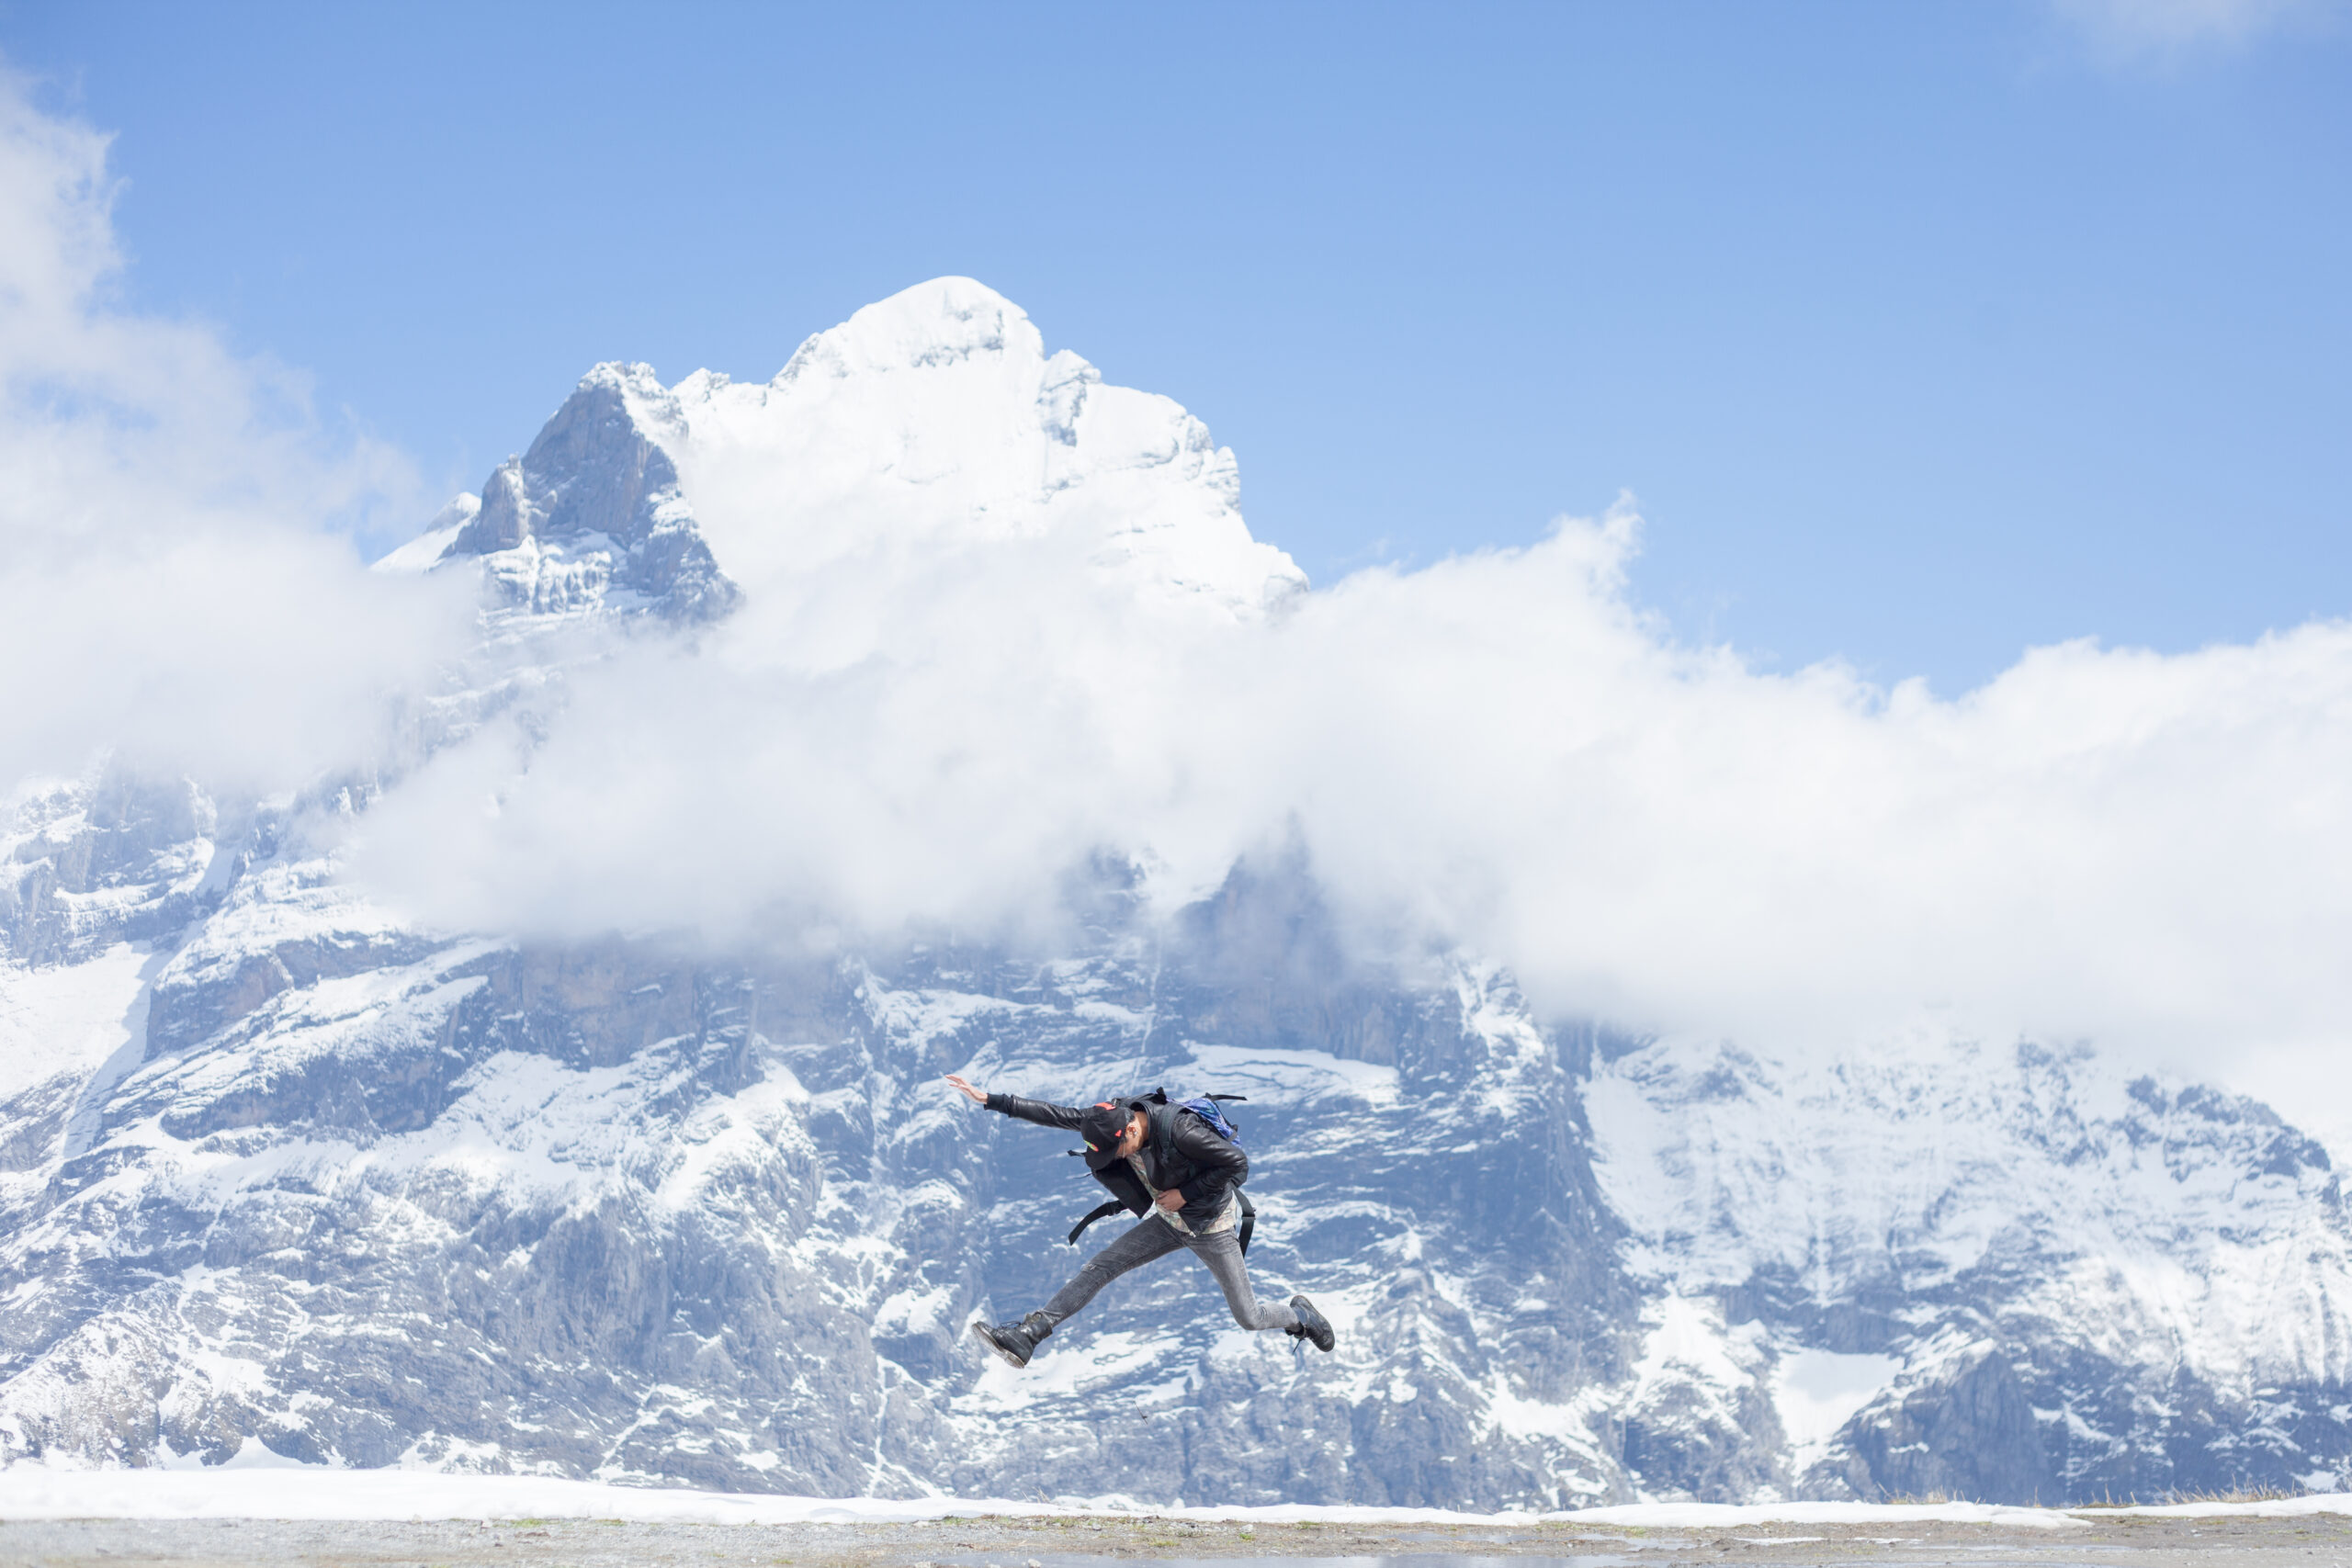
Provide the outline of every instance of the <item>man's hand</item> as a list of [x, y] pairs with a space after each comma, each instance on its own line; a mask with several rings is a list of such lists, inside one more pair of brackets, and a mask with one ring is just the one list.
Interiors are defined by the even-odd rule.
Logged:
[[1156, 1205], [1161, 1209], [1173, 1212], [1181, 1209], [1185, 1204], [1185, 1199], [1180, 1190], [1166, 1190], [1159, 1192], [1156, 1197]]
[[951, 1074], [944, 1077], [946, 1082], [975, 1102], [985, 1105], [987, 1094], [959, 1075]]

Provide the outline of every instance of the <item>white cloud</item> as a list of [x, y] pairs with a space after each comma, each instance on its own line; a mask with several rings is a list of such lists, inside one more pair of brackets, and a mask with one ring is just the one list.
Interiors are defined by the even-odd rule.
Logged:
[[1213, 886], [1235, 856], [1298, 841], [1365, 942], [1392, 947], [1455, 941], [1508, 960], [1545, 1004], [1653, 1029], [1702, 1029], [1776, 1044], [1853, 1041], [1919, 1022], [1997, 1036], [2094, 1037], [2215, 1073], [2255, 1048], [2336, 1052], [2352, 1012], [2352, 625], [2317, 623], [2252, 644], [2172, 656], [2075, 644], [2038, 650], [1982, 691], [1943, 702], [1915, 682], [1883, 693], [1837, 666], [1758, 674], [1726, 649], [1680, 647], [1625, 598], [1623, 570], [1638, 528], [1623, 516], [1565, 525], [1539, 546], [1350, 577], [1269, 623], [1222, 624], [1151, 615], [1046, 545], [944, 550], [930, 561], [865, 558], [835, 596], [861, 606], [863, 656], [814, 662], [780, 650], [753, 607], [692, 654], [647, 649], [575, 677], [574, 705], [518, 774], [511, 744], [492, 738], [433, 771], [383, 814], [374, 863], [441, 919], [568, 931], [688, 925], [727, 940], [784, 929], [890, 930], [907, 919], [989, 929], [1048, 905], [1060, 873], [1097, 846], [1145, 852], [1171, 903]]
[[2099, 55], [2113, 61], [2172, 61], [2197, 51], [2241, 46], [2262, 35], [2292, 26], [2342, 17], [2342, 0], [2052, 0], [2059, 16], [2075, 27]]
[[0, 778], [80, 769], [96, 750], [126, 744], [138, 761], [275, 784], [365, 750], [383, 720], [382, 694], [423, 677], [458, 620], [418, 617], [418, 586], [368, 578], [346, 540], [321, 529], [322, 520], [416, 503], [412, 474], [399, 457], [362, 438], [331, 436], [311, 417], [300, 378], [231, 354], [208, 329], [125, 311], [111, 298], [120, 258], [114, 240], [105, 136], [40, 110], [25, 80], [0, 68], [0, 665], [8, 671], [8, 702], [0, 721]]
[[2352, 626], [2312, 626], [2258, 644], [2169, 658], [2077, 645], [2038, 650], [1979, 693], [1943, 703], [1915, 683], [1881, 694], [1834, 666], [1778, 677], [1751, 672], [1725, 652], [1675, 648], [1624, 604], [1615, 573], [1621, 535], [1576, 525], [1544, 546], [1342, 583], [1297, 628], [1311, 644], [1283, 705], [1316, 726], [1297, 761], [1312, 784], [1303, 820], [1320, 862], [1360, 906], [1405, 908], [1507, 955], [1556, 1003], [1584, 1002], [1645, 1024], [1786, 1039], [1867, 1034], [1929, 1007], [1965, 1028], [2101, 1037], [2192, 1054], [2254, 1040], [2341, 1041], [2352, 1011], [2352, 979], [2334, 957], [2352, 927]]

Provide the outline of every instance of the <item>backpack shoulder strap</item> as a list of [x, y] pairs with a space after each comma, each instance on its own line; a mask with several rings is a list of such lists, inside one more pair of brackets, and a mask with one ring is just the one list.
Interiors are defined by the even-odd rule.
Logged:
[[1087, 1213], [1068, 1235], [1069, 1245], [1077, 1246], [1083, 1232], [1092, 1224], [1124, 1211], [1127, 1205], [1114, 1198], [1100, 1205]]
[[1156, 1151], [1163, 1157], [1172, 1156], [1177, 1115], [1182, 1107], [1162, 1102], [1148, 1106], [1148, 1134]]

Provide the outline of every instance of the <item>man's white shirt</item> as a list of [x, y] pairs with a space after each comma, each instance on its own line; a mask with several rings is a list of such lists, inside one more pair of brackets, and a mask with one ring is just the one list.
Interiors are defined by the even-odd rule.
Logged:
[[[1216, 1218], [1197, 1231], [1176, 1211], [1159, 1207], [1155, 1201], [1151, 1211], [1183, 1235], [1212, 1235], [1232, 1229], [1237, 1223], [1239, 1206], [1238, 1189], [1229, 1190], [1227, 1202]], [[1149, 1193], [1155, 1191], [1139, 1154], [1126, 1156], [1128, 1164], [1146, 1191]]]

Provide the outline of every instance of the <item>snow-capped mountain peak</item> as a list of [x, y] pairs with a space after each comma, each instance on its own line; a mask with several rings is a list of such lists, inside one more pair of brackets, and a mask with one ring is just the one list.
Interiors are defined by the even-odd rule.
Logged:
[[1016, 305], [970, 278], [943, 277], [903, 291], [807, 340], [773, 381], [745, 385], [704, 370], [665, 389], [649, 366], [607, 364], [592, 369], [526, 453], [492, 473], [471, 516], [455, 502], [424, 536], [385, 558], [386, 570], [480, 557], [505, 603], [543, 615], [606, 608], [652, 610], [672, 620], [707, 621], [734, 607], [736, 588], [790, 605], [846, 562], [871, 574], [931, 570], [962, 553], [1021, 540], [1080, 563], [1092, 581], [1148, 604], [1253, 619], [1305, 590], [1306, 578], [1283, 552], [1251, 537], [1238, 510], [1238, 466], [1200, 423], [1170, 399], [1106, 384], [1092, 366], [1067, 349], [1048, 355], [1039, 331]]
[[684, 435], [674, 400], [647, 366], [607, 363], [591, 369], [521, 457], [510, 457], [490, 475], [480, 496], [460, 495], [418, 536], [376, 563], [379, 570], [432, 570], [466, 558], [479, 558], [494, 604], [503, 613], [560, 619], [597, 613], [650, 614], [681, 624], [714, 620], [732, 609], [741, 593], [713, 558], [681, 489], [671, 448]]
[[921, 283], [858, 310], [844, 322], [807, 338], [772, 384], [787, 385], [808, 374], [846, 379], [855, 375], [940, 367], [984, 355], [1001, 355], [1014, 365], [1044, 359], [1043, 336], [1023, 310], [994, 290], [969, 277], [948, 276]]

